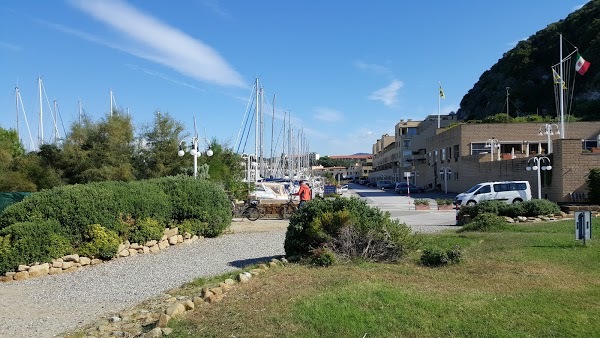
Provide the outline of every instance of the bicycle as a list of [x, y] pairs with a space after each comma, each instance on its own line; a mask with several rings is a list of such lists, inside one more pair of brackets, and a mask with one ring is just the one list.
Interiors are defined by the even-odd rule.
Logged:
[[232, 205], [232, 217], [235, 218], [237, 217], [246, 218], [251, 221], [256, 221], [264, 214], [258, 206], [260, 201], [256, 200], [250, 200], [252, 201], [247, 201], [240, 205], [236, 205], [233, 201], [231, 201]]
[[280, 208], [279, 215], [281, 219], [289, 218], [292, 214], [298, 210], [298, 206], [294, 203], [293, 199], [293, 195], [290, 194], [289, 197], [288, 202], [282, 204]]

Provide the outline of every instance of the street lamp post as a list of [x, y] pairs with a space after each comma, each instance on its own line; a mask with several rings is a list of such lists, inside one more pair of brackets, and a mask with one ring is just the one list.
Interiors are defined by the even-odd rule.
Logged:
[[497, 139], [493, 138], [489, 139], [488, 139], [485, 145], [485, 148], [490, 148], [491, 152], [491, 161], [494, 161], [494, 149], [497, 148], [498, 148], [498, 160], [500, 160], [500, 155], [499, 142]]
[[451, 175], [452, 173], [451, 168], [449, 167], [442, 167], [439, 172], [441, 176], [442, 174], [443, 176], [444, 183], [445, 189], [445, 194], [447, 194], [447, 187], [448, 175]]
[[[553, 152], [552, 145], [551, 136], [555, 134], [560, 135], [560, 133], [559, 126], [556, 124], [548, 123], [543, 126], [540, 127], [539, 134], [540, 136], [545, 135], [547, 135], [548, 149], [547, 154], [549, 154]], [[554, 128], [556, 128], [556, 131], [554, 131]]]
[[[195, 136], [191, 138], [191, 145], [189, 149], [189, 153], [193, 156], [193, 177], [196, 178], [197, 176], [197, 165], [199, 152], [198, 151], [198, 143], [200, 139], [206, 139]], [[181, 140], [179, 144], [179, 148], [178, 155], [181, 157], [185, 155], [186, 149], [185, 144], [185, 140]], [[213, 151], [209, 147], [205, 154], [209, 157], [213, 155]]]
[[[533, 157], [528, 159], [526, 169], [528, 171], [532, 170], [537, 171], [538, 191], [538, 199], [541, 199], [541, 170], [551, 170], [552, 168], [551, 163], [549, 158], [544, 156], [545, 157]], [[533, 165], [530, 165], [530, 162], [533, 162]]]

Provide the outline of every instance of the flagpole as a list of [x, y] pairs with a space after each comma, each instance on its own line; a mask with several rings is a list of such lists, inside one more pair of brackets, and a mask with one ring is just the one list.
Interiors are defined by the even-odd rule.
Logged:
[[441, 82], [439, 82], [438, 95], [438, 112], [437, 127], [439, 130], [440, 126], [440, 116], [441, 94]]
[[560, 34], [560, 40], [559, 44], [560, 52], [560, 63], [559, 67], [560, 75], [561, 82], [559, 99], [560, 105], [560, 129], [561, 127], [560, 134], [560, 138], [563, 139], [565, 138], [564, 123], [564, 81], [563, 73], [562, 40], [562, 34]]

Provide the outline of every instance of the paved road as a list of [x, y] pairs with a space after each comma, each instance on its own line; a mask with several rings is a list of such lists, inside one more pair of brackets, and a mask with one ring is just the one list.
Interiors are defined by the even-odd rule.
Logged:
[[[366, 187], [356, 184], [349, 184], [349, 189], [345, 196], [357, 196], [366, 201], [369, 205], [377, 207], [383, 211], [390, 211], [391, 217], [399, 220], [419, 232], [431, 232], [449, 229], [456, 229], [456, 211], [438, 211], [434, 199], [439, 198], [453, 199], [455, 195], [447, 195], [437, 192], [431, 192], [416, 194], [410, 196], [396, 194], [395, 192], [390, 190], [384, 191], [374, 188]], [[431, 210], [415, 210], [413, 202], [414, 198], [425, 198], [430, 200]]]

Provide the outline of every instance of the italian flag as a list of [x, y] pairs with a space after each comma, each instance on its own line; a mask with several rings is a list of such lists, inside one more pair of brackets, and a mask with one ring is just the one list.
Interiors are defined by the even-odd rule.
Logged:
[[590, 62], [586, 61], [578, 52], [577, 54], [577, 58], [575, 66], [575, 70], [581, 75], [584, 75], [587, 71], [590, 65]]

